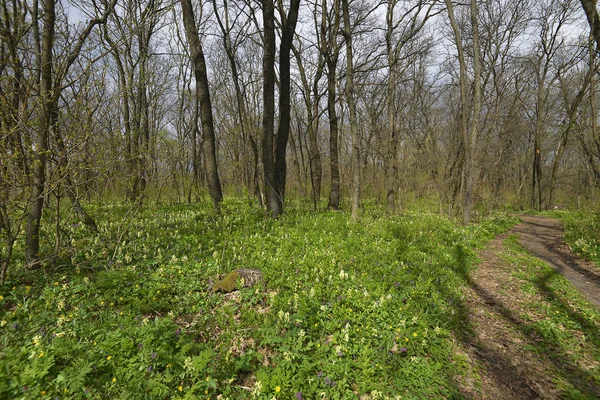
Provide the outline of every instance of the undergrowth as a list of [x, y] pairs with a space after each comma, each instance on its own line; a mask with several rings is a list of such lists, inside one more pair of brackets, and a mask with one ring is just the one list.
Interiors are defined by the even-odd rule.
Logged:
[[[54, 267], [38, 271], [12, 270], [11, 280], [0, 288], [0, 398], [217, 398], [311, 399], [382, 398], [451, 398], [460, 394], [453, 380], [455, 370], [450, 333], [462, 328], [459, 313], [462, 286], [475, 258], [475, 249], [514, 223], [515, 219], [500, 215], [465, 228], [437, 214], [413, 213], [390, 215], [375, 207], [353, 222], [347, 212], [315, 212], [289, 208], [280, 220], [265, 219], [261, 211], [236, 200], [225, 203], [219, 216], [201, 205], [153, 207], [134, 212], [123, 205], [107, 205], [94, 209], [100, 232], [95, 236], [78, 224], [64, 225], [61, 239], [68, 243], [54, 261]], [[210, 293], [210, 285], [236, 267], [262, 268], [266, 283], [226, 295]], [[45, 243], [53, 243], [52, 232], [47, 231]]]
[[551, 214], [563, 221], [565, 229], [565, 240], [574, 252], [586, 259], [593, 262], [597, 265], [600, 265], [600, 212], [558, 211]]

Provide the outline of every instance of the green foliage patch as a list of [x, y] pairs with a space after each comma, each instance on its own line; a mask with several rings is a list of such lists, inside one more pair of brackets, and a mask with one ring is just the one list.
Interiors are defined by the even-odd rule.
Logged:
[[[413, 213], [390, 215], [375, 207], [355, 222], [344, 212], [307, 212], [299, 207], [288, 209], [280, 220], [265, 219], [262, 212], [239, 201], [226, 201], [219, 216], [200, 206], [153, 207], [133, 212], [124, 206], [108, 205], [93, 210], [99, 217], [99, 235], [91, 236], [82, 226], [70, 225], [63, 237], [69, 244], [64, 253], [63, 265], [52, 271], [18, 271], [0, 290], [0, 398], [215, 398], [219, 393], [225, 398], [335, 399], [358, 398], [449, 398], [460, 395], [453, 379], [456, 369], [450, 333], [461, 329], [461, 288], [475, 259], [474, 250], [516, 221], [502, 215], [465, 228], [437, 214]], [[227, 295], [211, 293], [210, 285], [237, 267], [261, 268], [267, 285], [248, 288]]]
[[587, 259], [596, 263], [596, 265], [600, 265], [600, 213], [596, 212], [587, 212], [561, 211], [552, 213], [552, 214], [563, 221], [565, 229], [565, 240], [574, 252]]

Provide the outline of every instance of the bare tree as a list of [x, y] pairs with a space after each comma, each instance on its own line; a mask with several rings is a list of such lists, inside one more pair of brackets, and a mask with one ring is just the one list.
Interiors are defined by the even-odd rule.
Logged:
[[342, 0], [342, 11], [344, 27], [344, 35], [346, 50], [346, 98], [349, 110], [349, 118], [352, 142], [352, 151], [351, 155], [352, 173], [351, 208], [352, 218], [356, 219], [359, 213], [361, 184], [360, 179], [360, 139], [355, 98], [354, 77], [352, 28], [350, 22], [349, 0]]
[[288, 14], [284, 17], [284, 11], [280, 11], [283, 18], [282, 25], [282, 34], [279, 57], [280, 79], [279, 108], [279, 122], [275, 145], [275, 149], [273, 150], [275, 110], [274, 106], [275, 72], [275, 27], [274, 6], [271, 1], [262, 0], [263, 12], [264, 35], [263, 76], [264, 83], [263, 96], [264, 107], [263, 116], [263, 140], [262, 145], [263, 165], [265, 177], [265, 190], [268, 213], [275, 219], [282, 214], [285, 194], [286, 170], [286, 153], [290, 127], [290, 52], [298, 15], [300, 0], [292, 0]]
[[[215, 138], [211, 103], [205, 59], [203, 50], [196, 25], [193, 8], [191, 0], [181, 0], [184, 26], [190, 50], [196, 83], [196, 95], [200, 103], [200, 117], [202, 125], [204, 152], [205, 168], [207, 175], [209, 193], [212, 199], [214, 208], [218, 209], [223, 196], [217, 168], [215, 145]], [[197, 119], [194, 124], [197, 128]]]
[[[54, 55], [53, 51], [56, 27], [56, 5], [55, 0], [44, 0], [43, 7], [43, 28], [41, 32], [41, 45], [38, 62], [40, 73], [41, 119], [36, 141], [36, 149], [32, 163], [32, 187], [29, 210], [25, 231], [26, 235], [26, 257], [28, 265], [35, 266], [40, 262], [39, 250], [40, 246], [39, 236], [46, 186], [46, 166], [49, 141], [58, 121], [58, 104], [63, 86], [63, 81], [72, 65], [79, 56], [85, 42], [96, 25], [104, 24], [116, 5], [116, 0], [108, 4], [101, 15], [91, 19], [79, 35], [76, 41], [69, 50], [65, 58], [57, 60]], [[37, 8], [37, 2], [33, 6]]]

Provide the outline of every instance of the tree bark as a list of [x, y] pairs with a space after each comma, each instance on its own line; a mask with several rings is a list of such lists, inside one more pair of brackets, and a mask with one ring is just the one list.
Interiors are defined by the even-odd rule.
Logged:
[[336, 108], [337, 96], [336, 92], [337, 74], [337, 66], [340, 48], [337, 41], [338, 33], [340, 25], [340, 0], [334, 0], [332, 12], [334, 13], [332, 26], [326, 27], [327, 1], [322, 0], [322, 22], [321, 31], [322, 40], [328, 44], [324, 55], [327, 66], [327, 90], [328, 96], [327, 107], [329, 122], [329, 141], [330, 163], [331, 186], [328, 207], [334, 210], [339, 210], [341, 195], [339, 161], [339, 151], [338, 138], [339, 134], [338, 119]]
[[327, 105], [328, 109], [329, 125], [329, 140], [330, 162], [331, 188], [328, 205], [329, 209], [338, 210], [341, 196], [339, 164], [338, 127], [338, 118], [336, 110], [336, 77], [337, 59], [333, 59], [328, 62], [328, 71], [327, 75], [328, 87], [328, 101]]
[[[457, 158], [453, 164], [455, 166], [460, 163], [458, 157], [464, 157], [465, 162], [462, 163], [463, 174], [466, 169], [464, 166], [466, 162], [467, 155], [464, 153], [468, 144], [467, 109], [466, 66], [464, 52], [461, 35], [455, 18], [453, 6], [451, 0], [445, 0], [452, 30], [454, 35], [455, 42], [457, 49], [459, 64], [459, 75], [460, 97], [460, 122], [462, 146], [461, 145], [462, 151], [458, 151], [456, 156]], [[454, 193], [450, 198], [453, 199], [458, 188], [455, 188]], [[451, 205], [455, 202], [451, 200]]]
[[52, 116], [56, 111], [53, 100], [52, 87], [53, 57], [53, 49], [55, 29], [55, 0], [44, 0], [43, 7], [43, 23], [40, 72], [41, 70], [40, 93], [43, 109], [41, 122], [36, 141], [36, 151], [34, 156], [32, 172], [32, 189], [30, 198], [29, 211], [26, 222], [26, 261], [28, 266], [34, 267], [40, 264], [39, 255], [40, 243], [39, 238], [40, 224], [44, 203], [46, 176], [46, 163], [49, 144], [49, 133], [52, 128], [52, 121], [56, 119]]
[[190, 47], [190, 53], [193, 63], [196, 82], [196, 95], [200, 102], [200, 117], [202, 126], [203, 138], [203, 148], [205, 168], [207, 179], [207, 186], [215, 209], [219, 209], [223, 196], [217, 166], [214, 127], [210, 94], [205, 59], [201, 42], [198, 33], [194, 17], [193, 7], [190, 0], [181, 0], [184, 26], [188, 43]]
[[273, 152], [275, 108], [275, 98], [274, 94], [275, 84], [275, 72], [274, 68], [275, 60], [275, 37], [274, 4], [272, 0], [262, 0], [262, 9], [264, 29], [263, 40], [263, 119], [262, 156], [264, 175], [265, 193], [267, 212], [271, 217], [276, 218], [283, 212], [278, 196], [277, 185], [277, 177], [275, 165], [275, 158]]
[[597, 0], [581, 0], [582, 6], [586, 14], [587, 19], [590, 26], [591, 32], [596, 43], [596, 52], [600, 51], [600, 17], [597, 10], [596, 6]]
[[290, 55], [295, 28], [297, 23], [300, 0], [291, 0], [289, 12], [283, 23], [281, 41], [279, 55], [279, 65], [280, 71], [279, 78], [280, 82], [279, 105], [279, 121], [275, 154], [276, 186], [280, 212], [283, 212], [285, 195], [287, 165], [286, 160], [286, 153], [289, 136], [291, 115], [290, 102], [290, 87], [291, 83], [290, 74]]
[[347, 64], [346, 79], [346, 96], [348, 104], [352, 144], [352, 152], [351, 156], [352, 172], [351, 207], [351, 215], [353, 219], [358, 218], [360, 202], [360, 177], [361, 173], [360, 168], [360, 139], [358, 127], [358, 120], [355, 99], [354, 76], [352, 38], [352, 30], [350, 23], [349, 0], [342, 0], [342, 10], [344, 25], [344, 32], [346, 51]]
[[396, 1], [388, 1], [386, 17], [386, 46], [389, 75], [386, 90], [387, 128], [387, 136], [385, 146], [385, 172], [386, 196], [388, 208], [393, 209], [395, 205], [395, 195], [397, 183], [398, 167], [396, 162], [395, 164], [397, 145], [395, 101], [396, 93], [396, 78], [397, 62], [396, 53], [393, 45], [394, 9]]
[[481, 94], [481, 60], [479, 40], [478, 10], [476, 0], [471, 0], [470, 5], [472, 32], [473, 36], [474, 72], [473, 92], [474, 90], [473, 109], [473, 116], [471, 120], [471, 128], [470, 137], [465, 138], [465, 161], [464, 184], [463, 219], [463, 224], [469, 224], [471, 217], [471, 212], [473, 204], [473, 195], [475, 180], [475, 169], [476, 149], [478, 133], [478, 125], [480, 117], [482, 105]]

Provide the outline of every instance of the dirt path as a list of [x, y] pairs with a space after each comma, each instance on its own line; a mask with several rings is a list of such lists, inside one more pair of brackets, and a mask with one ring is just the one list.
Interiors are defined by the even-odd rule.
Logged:
[[519, 235], [521, 245], [539, 258], [555, 268], [558, 272], [562, 274], [578, 289], [587, 297], [588, 301], [595, 305], [600, 312], [600, 275], [594, 265], [575, 256], [563, 240], [563, 231], [561, 223], [554, 219], [535, 216], [521, 215], [522, 223], [513, 228], [513, 232]]
[[584, 357], [562, 358], [554, 356], [553, 349], [559, 346], [538, 329], [538, 324], [547, 321], [547, 315], [531, 308], [530, 303], [549, 303], [549, 295], [543, 291], [527, 292], [522, 290], [523, 280], [514, 276], [520, 266], [506, 261], [501, 255], [506, 252], [504, 241], [510, 234], [517, 234], [521, 245], [530, 252], [552, 266], [566, 277], [588, 298], [590, 303], [600, 309], [600, 277], [593, 265], [577, 258], [563, 241], [561, 224], [553, 219], [534, 216], [521, 216], [522, 222], [506, 233], [491, 241], [480, 254], [481, 264], [468, 278], [469, 287], [465, 292], [465, 332], [455, 336], [459, 357], [465, 357], [468, 364], [477, 366], [471, 374], [479, 377], [481, 384], [475, 384], [472, 378], [460, 378], [459, 383], [464, 396], [474, 399], [558, 399], [564, 396], [565, 386], [576, 389], [600, 399], [600, 384], [594, 376], [600, 367], [593, 354]]

